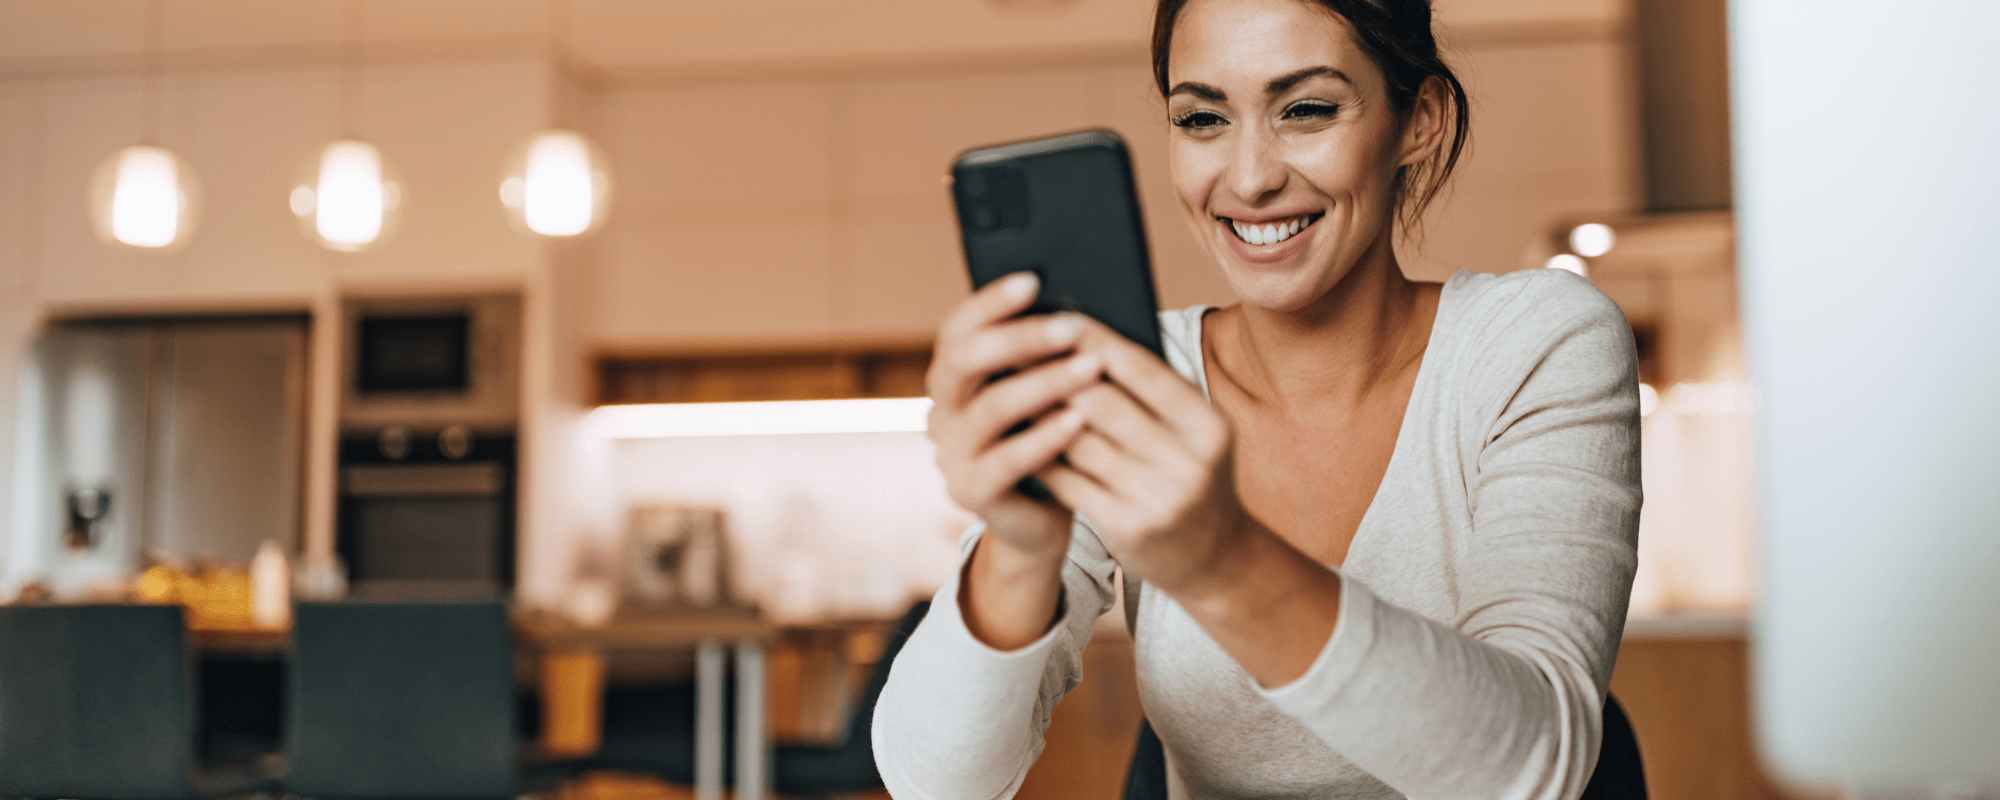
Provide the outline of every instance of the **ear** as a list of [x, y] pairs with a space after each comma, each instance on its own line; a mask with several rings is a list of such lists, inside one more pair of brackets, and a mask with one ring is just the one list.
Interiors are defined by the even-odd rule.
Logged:
[[1421, 85], [1403, 126], [1402, 145], [1398, 166], [1408, 166], [1425, 162], [1438, 152], [1443, 143], [1448, 117], [1444, 83], [1440, 78], [1431, 75]]

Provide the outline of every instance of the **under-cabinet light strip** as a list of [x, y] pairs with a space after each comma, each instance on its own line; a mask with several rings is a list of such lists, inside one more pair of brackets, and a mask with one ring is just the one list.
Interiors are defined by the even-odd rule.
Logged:
[[921, 398], [896, 398], [750, 402], [681, 403], [612, 405], [598, 407], [590, 413], [590, 424], [604, 437], [616, 439], [892, 432], [925, 432], [932, 400]]

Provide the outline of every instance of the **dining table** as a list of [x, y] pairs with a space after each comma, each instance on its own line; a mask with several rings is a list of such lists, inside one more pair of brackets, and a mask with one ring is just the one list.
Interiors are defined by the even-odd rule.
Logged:
[[[695, 732], [694, 789], [697, 800], [721, 800], [723, 793], [727, 667], [733, 653], [737, 684], [734, 799], [761, 800], [770, 795], [772, 743], [766, 722], [768, 695], [764, 650], [779, 628], [751, 608], [726, 607], [624, 609], [602, 624], [584, 625], [556, 615], [522, 612], [514, 615], [515, 648], [536, 662], [542, 713], [541, 751], [550, 756], [586, 757], [599, 743], [606, 659], [617, 654], [649, 654], [693, 651], [695, 655]], [[200, 658], [245, 661], [284, 660], [289, 646], [289, 631], [282, 628], [231, 628], [197, 627], [191, 630], [192, 643]]]

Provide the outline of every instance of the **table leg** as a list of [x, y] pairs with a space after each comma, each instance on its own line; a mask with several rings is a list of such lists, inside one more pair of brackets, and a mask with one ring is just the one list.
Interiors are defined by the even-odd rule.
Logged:
[[755, 640], [742, 640], [736, 646], [738, 696], [736, 756], [736, 800], [764, 800], [771, 772], [770, 746], [766, 733], [766, 676], [762, 644]]
[[697, 646], [696, 705], [695, 792], [696, 800], [722, 800], [724, 673], [725, 649], [719, 641], [703, 640]]

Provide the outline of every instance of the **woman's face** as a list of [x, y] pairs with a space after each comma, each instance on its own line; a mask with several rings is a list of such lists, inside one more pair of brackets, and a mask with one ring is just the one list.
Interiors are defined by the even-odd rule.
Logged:
[[1326, 295], [1390, 229], [1398, 167], [1429, 155], [1422, 136], [1406, 136], [1403, 120], [1389, 100], [1382, 70], [1356, 44], [1346, 20], [1304, 0], [1193, 0], [1177, 19], [1169, 54], [1170, 157], [1177, 194], [1199, 241], [1207, 248], [1240, 298], [1251, 306], [1279, 312], [1297, 310]]

